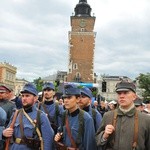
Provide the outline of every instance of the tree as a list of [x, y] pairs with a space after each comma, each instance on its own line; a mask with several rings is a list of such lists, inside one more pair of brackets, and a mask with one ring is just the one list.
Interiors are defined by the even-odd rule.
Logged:
[[39, 92], [42, 91], [43, 81], [40, 76], [38, 79], [36, 79], [33, 81], [36, 86], [36, 87]]
[[144, 74], [141, 73], [137, 79], [139, 82], [139, 87], [143, 89], [144, 89], [142, 95], [143, 96], [145, 100], [150, 100], [150, 73]]

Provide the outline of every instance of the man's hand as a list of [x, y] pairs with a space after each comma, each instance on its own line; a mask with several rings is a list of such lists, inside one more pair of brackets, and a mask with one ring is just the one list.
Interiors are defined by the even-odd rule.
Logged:
[[103, 136], [103, 137], [106, 141], [108, 137], [113, 133], [115, 129], [113, 125], [107, 125], [105, 128], [105, 130]]
[[58, 142], [61, 138], [63, 133], [57, 133], [55, 136], [54, 141]]
[[13, 129], [11, 128], [5, 128], [7, 129], [3, 130], [3, 136], [8, 137], [12, 137], [13, 133]]

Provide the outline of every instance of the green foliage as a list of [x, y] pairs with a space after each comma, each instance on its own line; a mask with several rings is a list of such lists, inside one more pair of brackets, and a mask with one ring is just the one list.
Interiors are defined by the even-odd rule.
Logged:
[[43, 81], [40, 76], [38, 79], [36, 79], [33, 81], [36, 86], [36, 87], [39, 92], [42, 91]]
[[142, 92], [142, 96], [143, 96], [145, 100], [150, 100], [150, 73], [146, 73], [148, 74], [140, 74], [138, 78], [137, 78], [139, 81], [140, 88], [144, 89], [143, 94]]
[[92, 94], [95, 98], [98, 92], [98, 89], [96, 87], [92, 87], [94, 88], [91, 88]]
[[55, 91], [57, 92], [58, 90], [59, 84], [60, 86], [60, 81], [59, 80], [55, 80], [53, 83], [55, 87]]

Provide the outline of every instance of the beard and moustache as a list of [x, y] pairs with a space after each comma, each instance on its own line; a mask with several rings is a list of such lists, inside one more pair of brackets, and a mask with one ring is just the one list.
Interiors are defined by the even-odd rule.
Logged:
[[34, 105], [32, 104], [26, 104], [28, 105], [24, 105], [23, 108], [25, 110], [31, 109], [30, 108]]

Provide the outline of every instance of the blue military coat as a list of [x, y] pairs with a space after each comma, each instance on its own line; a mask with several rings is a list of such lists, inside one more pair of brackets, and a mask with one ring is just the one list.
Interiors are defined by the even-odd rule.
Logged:
[[[55, 104], [57, 103], [53, 101], [45, 101], [41, 106], [40, 104], [40, 108], [38, 108], [46, 113], [48, 112], [48, 114], [52, 120], [54, 120], [55, 125], [60, 126], [61, 124], [61, 120], [62, 114], [64, 111], [64, 109], [62, 105]], [[58, 112], [56, 112], [56, 105], [58, 105]], [[44, 110], [43, 105], [44, 103], [44, 105], [46, 108], [47, 112]]]
[[[96, 150], [95, 133], [94, 125], [92, 117], [86, 112], [84, 110], [83, 117], [83, 130], [82, 128], [83, 133], [80, 138], [80, 141], [78, 146], [80, 150]], [[77, 142], [77, 139], [79, 131], [79, 115], [80, 111], [83, 111], [79, 109], [76, 110], [76, 111], [72, 113], [67, 115], [69, 123], [69, 125], [73, 139]], [[63, 128], [63, 144], [64, 144], [69, 147], [71, 147], [71, 144], [70, 139], [67, 133], [66, 129], [66, 125], [65, 125], [61, 128]]]
[[[44, 143], [44, 150], [51, 150], [53, 149], [53, 145], [54, 131], [52, 129], [48, 119], [45, 113], [41, 111], [40, 116], [40, 120], [41, 126], [40, 124], [42, 136]], [[25, 115], [23, 115], [23, 119], [22, 120], [24, 129], [24, 133], [25, 137], [32, 137], [33, 135], [34, 128], [32, 124], [30, 122]], [[20, 127], [19, 116], [22, 114], [20, 113], [19, 113], [16, 120], [14, 127], [14, 131], [13, 135], [15, 139], [18, 138], [22, 138], [21, 136]], [[14, 142], [11, 146], [10, 150], [30, 150], [32, 149], [26, 146], [28, 145], [22, 144], [18, 144]], [[37, 116], [37, 108], [34, 106], [33, 106], [31, 111], [26, 113], [30, 116], [30, 118], [33, 120], [35, 120]]]
[[[95, 109], [90, 106], [92, 105], [90, 105], [82, 109], [84, 110], [93, 118], [95, 129], [96, 132], [99, 127], [101, 123], [102, 119], [102, 117], [100, 113]], [[93, 109], [94, 109], [94, 110], [93, 111]]]

